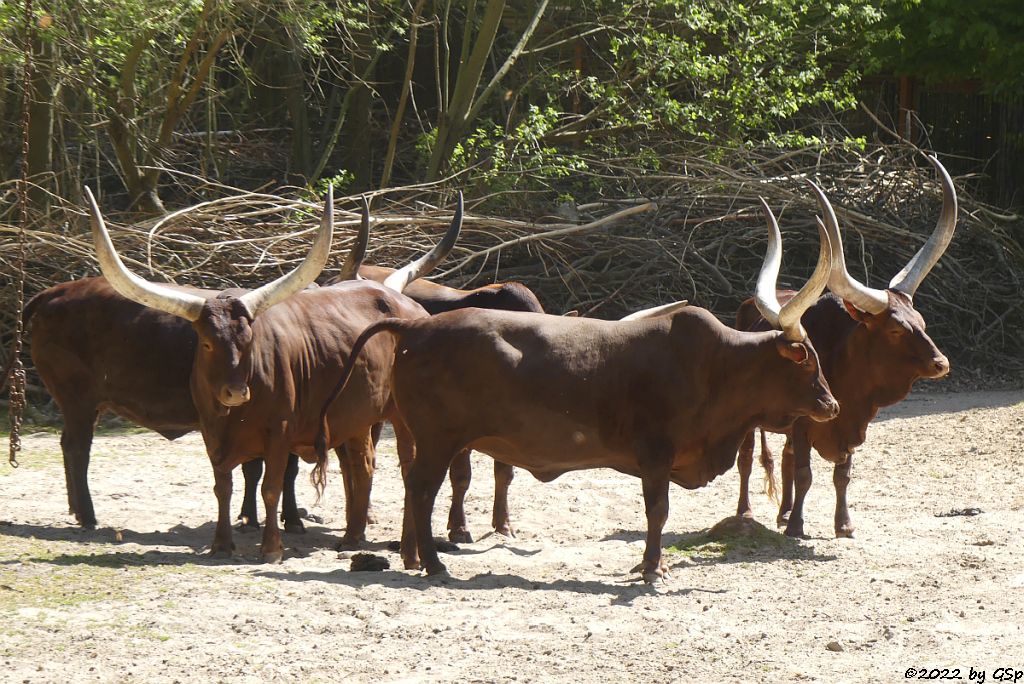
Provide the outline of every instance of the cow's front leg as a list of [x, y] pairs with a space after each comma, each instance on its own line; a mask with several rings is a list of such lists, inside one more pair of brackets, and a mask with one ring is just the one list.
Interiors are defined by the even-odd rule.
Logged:
[[642, 447], [638, 452], [639, 462], [647, 521], [647, 539], [642, 564], [633, 569], [640, 571], [645, 582], [652, 583], [660, 581], [668, 576], [668, 569], [663, 560], [661, 542], [663, 528], [669, 514], [669, 486], [672, 462], [672, 451], [668, 446], [659, 444]]
[[847, 488], [851, 479], [852, 467], [852, 454], [847, 456], [846, 463], [835, 465], [833, 476], [834, 487], [836, 492], [835, 531], [836, 537], [843, 538], [854, 538], [854, 529], [847, 505]]
[[265, 563], [280, 563], [283, 558], [283, 548], [280, 529], [278, 525], [278, 509], [282, 492], [289, 454], [284, 442], [285, 429], [283, 425], [279, 434], [271, 440], [264, 455], [265, 471], [262, 488], [262, 493], [266, 514], [261, 550]]
[[214, 490], [218, 503], [218, 518], [213, 541], [210, 551], [211, 555], [225, 554], [230, 557], [235, 547], [232, 538], [231, 516], [230, 505], [232, 493], [232, 474], [230, 470], [225, 472], [214, 468]]

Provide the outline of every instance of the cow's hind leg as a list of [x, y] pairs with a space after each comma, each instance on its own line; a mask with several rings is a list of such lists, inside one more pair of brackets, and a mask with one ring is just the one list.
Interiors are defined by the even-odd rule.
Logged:
[[472, 475], [471, 471], [470, 450], [464, 449], [458, 453], [452, 462], [449, 471], [449, 477], [452, 489], [452, 497], [448, 520], [449, 540], [455, 543], [471, 543], [473, 540], [467, 524], [464, 506]]
[[514, 467], [495, 460], [494, 465], [495, 490], [492, 514], [492, 525], [496, 533], [509, 537], [514, 537], [514, 531], [511, 525], [508, 501], [508, 494], [511, 482], [514, 478]]
[[244, 489], [242, 505], [238, 518], [241, 528], [252, 527], [259, 529], [260, 525], [259, 521], [256, 496], [263, 473], [264, 465], [262, 457], [243, 463], [241, 467], [244, 480]]
[[223, 472], [214, 468], [214, 490], [218, 503], [218, 520], [212, 545], [210, 551], [211, 555], [223, 554], [230, 556], [235, 548], [232, 537], [230, 502], [232, 494], [232, 475], [231, 471]]
[[781, 459], [782, 485], [782, 495], [777, 518], [777, 526], [787, 526], [793, 508], [795, 475], [795, 460], [793, 452], [793, 442], [791, 436], [787, 436]]
[[652, 583], [657, 582], [668, 576], [668, 569], [663, 559], [661, 544], [663, 528], [669, 514], [669, 486], [672, 462], [672, 448], [659, 444], [652, 444], [638, 449], [638, 454], [647, 522], [646, 544], [642, 563], [633, 570], [640, 571], [645, 582]]
[[370, 499], [375, 458], [371, 434], [367, 432], [361, 436], [347, 441], [344, 445], [344, 458], [339, 457], [342, 467], [346, 497], [346, 531], [338, 545], [339, 549], [356, 549], [366, 538], [367, 515]]
[[[406, 478], [406, 523], [410, 522], [409, 511], [415, 531], [416, 545], [420, 562], [428, 575], [446, 574], [446, 569], [439, 559], [436, 545], [432, 535], [431, 518], [437, 493], [451, 463], [459, 450], [458, 446], [452, 447], [433, 443], [420, 439], [416, 444], [416, 455], [408, 471]], [[415, 559], [403, 543], [403, 558], [407, 569], [413, 569], [417, 566], [410, 563]], [[409, 537], [408, 530], [403, 529], [403, 541]]]
[[97, 412], [94, 406], [88, 406], [79, 410], [64, 412], [64, 427], [61, 437], [61, 444], [66, 480], [69, 508], [69, 512], [75, 516], [78, 524], [87, 529], [95, 529], [97, 522], [88, 482], [88, 472], [91, 448]]
[[295, 485], [299, 471], [299, 455], [290, 452], [284, 475], [282, 502], [282, 513], [281, 518], [284, 524], [284, 531], [290, 533], [305, 534], [306, 530], [298, 508], [295, 490]]
[[843, 538], [854, 538], [854, 529], [847, 505], [847, 488], [851, 479], [852, 467], [852, 455], [848, 455], [846, 463], [835, 465], [833, 476], [834, 487], [836, 492], [835, 531], [836, 537]]
[[803, 431], [794, 429], [792, 436], [793, 444], [793, 465], [795, 492], [793, 506], [785, 532], [788, 537], [800, 537], [804, 536], [803, 508], [805, 497], [812, 483], [812, 474], [810, 464], [810, 445], [806, 435]]
[[739, 495], [736, 515], [749, 518], [753, 517], [749, 499], [749, 482], [752, 471], [755, 440], [755, 431], [752, 430], [749, 434], [745, 435], [739, 449], [737, 460], [737, 466], [740, 480]]

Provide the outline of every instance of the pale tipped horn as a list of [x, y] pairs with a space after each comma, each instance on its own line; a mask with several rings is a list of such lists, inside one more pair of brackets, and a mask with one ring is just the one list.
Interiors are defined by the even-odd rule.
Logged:
[[820, 211], [824, 217], [824, 224], [819, 217], [819, 228], [827, 232], [832, 250], [831, 273], [827, 284], [831, 291], [860, 310], [872, 314], [878, 314], [886, 310], [889, 305], [888, 294], [883, 290], [868, 287], [851, 276], [847, 271], [841, 235], [836, 216], [831, 204], [820, 187], [812, 181], [808, 180], [816, 197]]
[[97, 258], [102, 272], [111, 286], [122, 296], [143, 305], [178, 316], [190, 321], [196, 321], [205, 303], [205, 298], [146, 281], [127, 270], [114, 248], [97, 203], [89, 187], [85, 186], [84, 191], [90, 207], [92, 235]]
[[326, 264], [329, 258], [334, 226], [333, 203], [333, 186], [329, 184], [325, 204], [323, 217], [315, 239], [310, 251], [300, 265], [290, 272], [269, 283], [239, 297], [239, 301], [245, 306], [250, 318], [254, 318], [267, 309], [306, 287], [315, 280]]
[[943, 193], [943, 206], [934, 231], [927, 241], [901, 271], [892, 278], [889, 288], [901, 292], [912, 298], [923, 280], [945, 252], [956, 228], [958, 209], [955, 187], [947, 171], [934, 155], [925, 155], [938, 173]]
[[763, 197], [758, 197], [765, 212], [768, 230], [768, 245], [763, 263], [757, 279], [754, 301], [756, 306], [764, 319], [775, 328], [779, 327], [778, 315], [781, 308], [777, 296], [777, 280], [781, 264], [781, 237], [776, 218]]
[[818, 300], [828, 283], [833, 258], [830, 239], [823, 227], [819, 226], [820, 249], [819, 256], [814, 272], [805, 284], [791, 300], [783, 305], [779, 313], [779, 325], [787, 339], [794, 341], [806, 340], [807, 334], [800, 322], [805, 311]]
[[368, 244], [370, 228], [370, 211], [368, 199], [364, 194], [362, 198], [363, 206], [362, 218], [359, 231], [355, 242], [352, 246], [337, 276], [336, 281], [354, 280], [358, 278], [358, 271], [364, 260]]
[[819, 297], [827, 284], [831, 266], [832, 254], [828, 235], [823, 228], [819, 227], [821, 246], [818, 260], [814, 272], [805, 284], [786, 305], [780, 307], [776, 291], [778, 274], [781, 266], [781, 237], [776, 218], [763, 198], [759, 198], [766, 213], [769, 236], [769, 241], [764, 262], [758, 277], [755, 295], [755, 304], [767, 322], [773, 326], [782, 330], [785, 338], [792, 341], [802, 341], [808, 337], [800, 322], [802, 315]]
[[462, 227], [464, 208], [463, 192], [459, 191], [456, 210], [449, 229], [444, 237], [430, 252], [408, 265], [395, 271], [384, 280], [384, 286], [396, 291], [401, 292], [413, 281], [423, 276], [434, 268], [446, 257], [453, 247], [458, 237]]
[[688, 299], [645, 309], [628, 314], [620, 319], [622, 321], [633, 321], [652, 318], [673, 313], [688, 306]]

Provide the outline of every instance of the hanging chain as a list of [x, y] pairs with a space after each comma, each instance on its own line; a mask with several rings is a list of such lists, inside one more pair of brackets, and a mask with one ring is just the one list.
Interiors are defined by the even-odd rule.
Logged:
[[32, 78], [32, 37], [34, 33], [32, 0], [25, 0], [24, 82], [22, 108], [22, 170], [20, 188], [20, 217], [16, 322], [12, 364], [9, 410], [10, 418], [10, 442], [9, 463], [14, 467], [18, 467], [17, 455], [21, 448], [21, 429], [26, 402], [26, 376], [21, 360], [24, 326], [23, 316], [26, 267], [26, 229], [29, 219], [28, 179], [29, 175], [29, 139], [30, 105]]

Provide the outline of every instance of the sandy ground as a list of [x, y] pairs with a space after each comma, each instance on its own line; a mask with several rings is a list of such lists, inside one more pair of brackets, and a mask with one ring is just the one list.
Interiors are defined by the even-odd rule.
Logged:
[[[332, 549], [343, 523], [340, 477], [335, 470], [325, 498], [318, 506], [304, 477], [299, 501], [325, 520], [303, 536], [286, 534], [286, 562], [275, 567], [258, 563], [259, 532], [235, 534], [240, 552], [231, 560], [207, 557], [216, 509], [210, 469], [197, 434], [171, 443], [152, 433], [101, 435], [95, 442], [90, 482], [102, 528], [88, 533], [73, 526], [67, 514], [58, 435], [27, 436], [22, 469], [3, 468], [0, 520], [0, 678], [4, 681], [557, 681], [902, 681], [909, 669], [956, 668], [966, 682], [972, 667], [994, 681], [1005, 666], [1024, 671], [1024, 553], [1024, 391], [915, 395], [878, 418], [857, 458], [850, 494], [857, 539], [833, 540], [831, 470], [819, 459], [806, 513], [808, 539], [797, 541], [775, 534], [773, 504], [761, 494], [754, 498], [755, 515], [771, 529], [752, 538], [712, 542], [703, 532], [735, 511], [737, 480], [735, 470], [698, 492], [673, 489], [665, 540], [673, 577], [659, 590], [640, 584], [627, 571], [640, 560], [645, 527], [639, 481], [610, 471], [575, 472], [546, 485], [520, 471], [511, 498], [517, 538], [490, 536], [491, 460], [476, 454], [467, 515], [477, 541], [444, 558], [453, 577], [443, 582], [405, 571], [385, 542], [397, 539], [402, 491], [392, 442], [383, 443], [374, 493], [378, 523], [370, 528], [370, 549], [391, 559], [392, 571], [349, 572], [350, 561]], [[444, 531], [447, 487], [435, 512], [435, 534]], [[984, 511], [973, 517], [938, 517], [939, 513], [971, 507]]]

